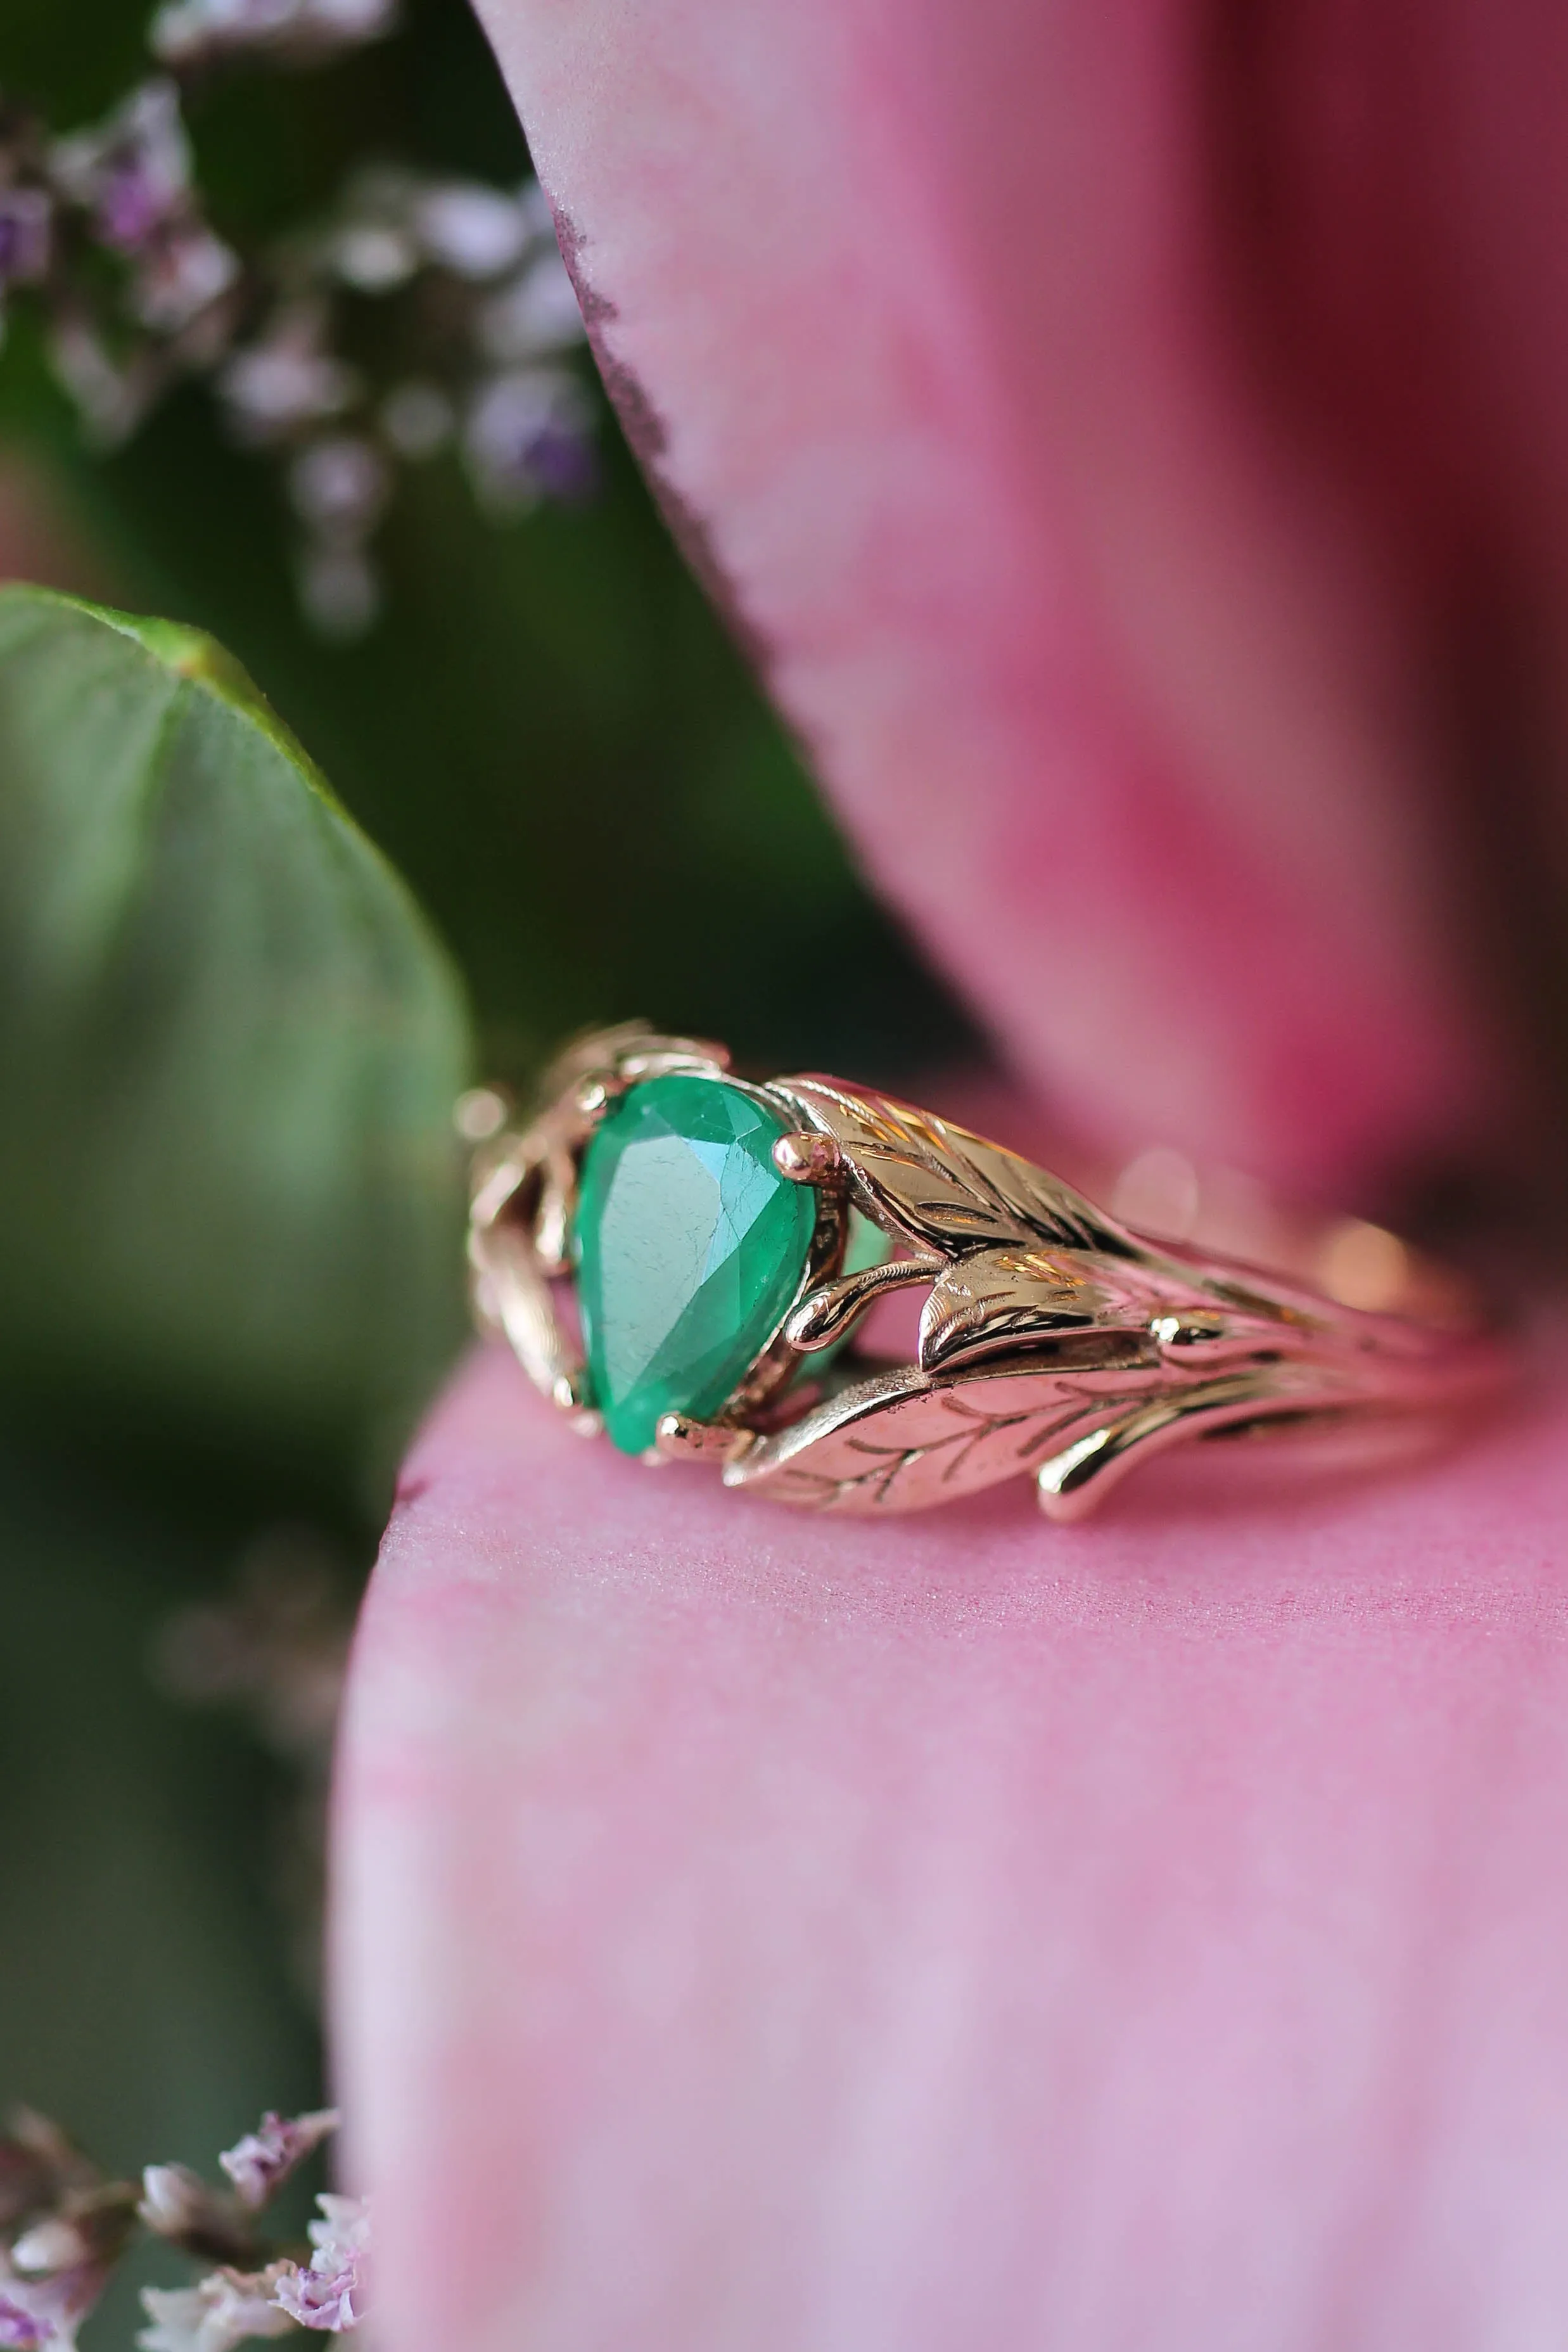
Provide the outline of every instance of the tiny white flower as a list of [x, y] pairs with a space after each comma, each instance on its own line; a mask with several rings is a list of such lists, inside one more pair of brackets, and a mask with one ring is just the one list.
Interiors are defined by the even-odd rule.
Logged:
[[[371, 444], [356, 436], [341, 435], [311, 442], [298, 453], [288, 470], [288, 494], [298, 516], [323, 535], [340, 541], [360, 538], [374, 525], [391, 491], [386, 463]], [[299, 2126], [286, 2126], [271, 2116], [280, 2160], [291, 2131], [314, 2124], [317, 2118], [301, 2118]], [[247, 2165], [263, 2160], [260, 2142], [253, 2139], [229, 2154]], [[287, 2170], [335, 2126], [335, 2116], [287, 2162]], [[226, 2155], [219, 2159], [238, 2188], [241, 2178]]]
[[355, 396], [359, 382], [352, 369], [319, 348], [319, 320], [310, 311], [284, 316], [260, 341], [234, 353], [218, 374], [218, 387], [237, 432], [250, 441], [265, 441], [298, 425], [340, 413]]
[[381, 222], [350, 222], [332, 237], [329, 249], [332, 268], [341, 282], [358, 291], [372, 295], [388, 293], [406, 283], [419, 266], [420, 255], [411, 240], [399, 227]]
[[70, 2221], [59, 2216], [50, 2216], [37, 2222], [13, 2241], [9, 2260], [19, 2272], [43, 2274], [58, 2273], [89, 2258], [89, 2251], [79, 2230]]
[[108, 2279], [104, 2266], [88, 2260], [44, 2275], [29, 2274], [0, 2252], [0, 2346], [6, 2352], [75, 2352], [78, 2327], [96, 2304]]
[[391, 28], [395, 14], [393, 0], [165, 0], [153, 17], [148, 38], [154, 53], [163, 63], [181, 68], [227, 53], [267, 50], [316, 55], [374, 39]]
[[230, 2270], [215, 2270], [189, 2289], [165, 2290], [148, 2287], [141, 2291], [142, 2306], [152, 2325], [137, 2335], [141, 2352], [231, 2352], [231, 2347], [249, 2339], [287, 2335], [291, 2322], [274, 2299], [279, 2277], [287, 2265], [275, 2263], [258, 2273], [244, 2273]]
[[134, 295], [134, 309], [142, 323], [158, 332], [177, 333], [238, 281], [242, 266], [233, 250], [204, 227], [193, 226], [174, 231], [149, 250], [142, 263]]
[[[322, 2109], [287, 2119], [267, 2111], [257, 2128], [219, 2156], [219, 2164], [233, 2184], [241, 2203], [252, 2210], [261, 2208], [293, 2170], [336, 2130], [340, 2120], [337, 2109]], [[338, 445], [361, 450], [373, 460], [375, 453], [358, 444]], [[323, 444], [308, 454], [319, 458], [331, 445]], [[380, 475], [374, 488], [379, 496]]]
[[413, 219], [417, 233], [429, 258], [464, 277], [478, 280], [497, 277], [519, 261], [530, 235], [528, 218], [513, 196], [477, 183], [454, 183], [434, 188], [418, 202]]
[[144, 2167], [142, 2178], [142, 2195], [137, 2209], [141, 2218], [156, 2234], [171, 2238], [180, 2236], [204, 2219], [213, 2200], [209, 2187], [189, 2168], [177, 2163]]
[[357, 2326], [364, 2317], [366, 2269], [371, 2240], [371, 2223], [367, 2200], [326, 2193], [317, 2199], [322, 2218], [309, 2224], [308, 2233], [315, 2249], [308, 2269], [287, 2265], [275, 2290], [277, 2305], [301, 2326], [323, 2332], [341, 2332]]
[[396, 0], [307, 0], [302, 14], [312, 30], [329, 42], [344, 45], [376, 39], [392, 29], [396, 19]]
[[178, 89], [171, 80], [154, 79], [141, 86], [100, 124], [57, 142], [49, 152], [49, 169], [57, 185], [68, 195], [92, 211], [99, 235], [109, 245], [134, 253], [182, 205], [190, 185], [192, 156], [181, 113]]
[[520, 275], [484, 303], [477, 320], [477, 338], [487, 357], [504, 362], [523, 361], [580, 343], [585, 331], [575, 289], [554, 246], [538, 255]]

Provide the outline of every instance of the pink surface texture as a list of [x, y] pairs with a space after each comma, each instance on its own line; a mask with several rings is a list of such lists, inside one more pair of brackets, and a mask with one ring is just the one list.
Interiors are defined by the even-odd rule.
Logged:
[[[1563, 564], [1568, 529], [1568, 242], [1545, 229], [1568, 211], [1568, 145], [1548, 94], [1568, 78], [1568, 19], [1541, 0], [1201, 11], [1186, 0], [485, 0], [612, 388], [691, 547], [742, 623], [873, 875], [962, 982], [1024, 1072], [1112, 1146], [1166, 1140], [1334, 1192], [1377, 1164], [1444, 1147], [1496, 1106], [1486, 1021], [1462, 982], [1478, 880], [1454, 806], [1485, 762], [1483, 824], [1499, 828], [1517, 730], [1562, 750]], [[1491, 643], [1477, 598], [1506, 614], [1511, 642]]]
[[414, 1451], [360, 1639], [340, 1790], [337, 2047], [357, 2159], [377, 2201], [378, 2340], [393, 2352], [1559, 2352], [1568, 2289], [1568, 1412], [1488, 1441], [1427, 1476], [1274, 1506], [1134, 1490], [1087, 1528], [1048, 1529], [1024, 1490], [925, 1519], [852, 1528], [723, 1496], [696, 1470], [648, 1471], [567, 1433], [499, 1350], [474, 1361]]
[[[382, 2352], [1559, 2352], [1568, 2338], [1568, 1409], [1561, 1400], [1418, 1475], [1288, 1497], [1151, 1481], [1083, 1530], [1048, 1529], [1023, 1492], [882, 1528], [803, 1518], [581, 1445], [496, 1352], [476, 1356], [417, 1444], [371, 1593], [351, 1678], [337, 1801], [332, 2012], [354, 2169], [375, 2200]], [[1500, 907], [1552, 907], [1568, 712], [1568, 14], [1524, 0], [1199, 10], [1167, 0], [489, 0], [486, 13], [553, 201], [606, 371], [687, 543], [745, 627], [862, 856], [1032, 1080], [1094, 1144], [1192, 1146], [1337, 1200], [1510, 1130], [1519, 1078], [1500, 1046]], [[1492, 887], [1500, 843], [1537, 900]]]

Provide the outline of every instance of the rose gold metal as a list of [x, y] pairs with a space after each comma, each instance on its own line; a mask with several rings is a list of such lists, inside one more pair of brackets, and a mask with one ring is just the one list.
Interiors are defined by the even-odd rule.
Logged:
[[619, 1095], [626, 1090], [626, 1083], [614, 1075], [606, 1073], [591, 1075], [580, 1080], [573, 1090], [573, 1103], [580, 1117], [593, 1128], [601, 1121]]
[[744, 1450], [750, 1441], [749, 1433], [731, 1424], [700, 1422], [684, 1414], [672, 1412], [662, 1416], [655, 1433], [655, 1451], [663, 1460], [725, 1462]]
[[779, 1173], [793, 1181], [819, 1184], [836, 1180], [841, 1171], [841, 1156], [835, 1138], [820, 1132], [809, 1130], [783, 1135], [774, 1145], [771, 1157]]
[[895, 1288], [931, 1282], [941, 1272], [942, 1260], [932, 1257], [893, 1260], [816, 1286], [789, 1315], [785, 1323], [785, 1333], [791, 1346], [805, 1355], [823, 1349], [841, 1339], [872, 1304]]
[[[676, 1071], [742, 1087], [787, 1125], [773, 1155], [781, 1173], [816, 1187], [817, 1220], [804, 1276], [778, 1328], [714, 1421], [666, 1414], [649, 1460], [715, 1463], [726, 1486], [811, 1508], [871, 1514], [923, 1507], [1028, 1473], [1051, 1518], [1080, 1519], [1135, 1465], [1181, 1442], [1260, 1436], [1314, 1440], [1334, 1454], [1402, 1454], [1460, 1432], [1513, 1375], [1512, 1355], [1458, 1284], [1382, 1229], [1354, 1219], [1304, 1228], [1232, 1179], [1249, 1233], [1267, 1234], [1281, 1263], [1266, 1270], [1212, 1245], [1197, 1172], [1173, 1154], [1144, 1154], [1121, 1187], [1185, 1236], [1163, 1239], [1107, 1213], [1058, 1177], [955, 1124], [868, 1090], [814, 1076], [755, 1085], [730, 1077], [723, 1048], [629, 1025], [579, 1041], [554, 1066], [538, 1114], [481, 1141], [476, 1153], [469, 1250], [479, 1319], [505, 1334], [533, 1380], [581, 1428], [596, 1427], [571, 1299], [571, 1234], [582, 1153], [609, 1105], [643, 1077]], [[856, 1352], [852, 1334], [876, 1300], [909, 1284], [926, 1287], [914, 1361], [882, 1363]], [[882, 1228], [895, 1254], [880, 1266], [845, 1276], [842, 1263], [851, 1206]], [[812, 1356], [849, 1339], [819, 1378]]]

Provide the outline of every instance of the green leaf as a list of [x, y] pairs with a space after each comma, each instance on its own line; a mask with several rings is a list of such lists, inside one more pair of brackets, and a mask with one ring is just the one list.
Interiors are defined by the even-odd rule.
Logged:
[[464, 1000], [445, 957], [398, 877], [356, 828], [237, 664], [195, 630], [110, 614], [39, 590], [0, 589], [0, 1326], [7, 1336], [0, 1380], [118, 1430], [201, 1432], [255, 1457], [280, 1450], [327, 1473], [348, 1462], [382, 1470], [455, 1345], [461, 1329], [460, 1173], [450, 1111], [470, 1062]]

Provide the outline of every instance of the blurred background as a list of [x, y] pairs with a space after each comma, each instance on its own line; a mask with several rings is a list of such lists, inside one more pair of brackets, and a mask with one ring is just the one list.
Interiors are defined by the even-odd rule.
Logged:
[[[628, 457], [570, 322], [548, 326], [549, 415], [511, 488], [497, 473], [497, 399], [532, 399], [529, 351], [492, 332], [486, 421], [455, 425], [399, 339], [449, 332], [438, 310], [384, 299], [401, 268], [382, 232], [412, 186], [523, 186], [528, 163], [510, 106], [464, 0], [405, 0], [392, 27], [338, 8], [338, 37], [204, 55], [201, 41], [246, 8], [193, 0], [162, 12], [205, 226], [249, 269], [298, 270], [312, 224], [353, 218], [356, 259], [335, 280], [329, 359], [410, 401], [377, 413], [404, 457], [394, 482], [288, 468], [299, 441], [267, 425], [262, 373], [222, 379], [204, 351], [116, 414], [103, 350], [62, 345], [15, 237], [0, 376], [0, 572], [200, 626], [237, 656], [420, 899], [455, 963], [472, 1011], [471, 1072], [524, 1085], [548, 1048], [585, 1022], [634, 1014], [724, 1037], [758, 1066], [838, 1063], [888, 1080], [967, 1046], [963, 1018], [864, 890], [785, 738], [681, 561]], [[78, 1160], [112, 1159], [100, 1039], [91, 1066], [53, 1067], [47, 1092], [8, 1106], [0, 1544], [8, 1669], [0, 1801], [0, 2093], [51, 2112], [116, 2171], [170, 2158], [205, 2166], [266, 2107], [309, 2105], [321, 2090], [315, 1981], [320, 1797], [344, 1644], [408, 1421], [464, 1339], [456, 1178], [431, 1192], [421, 1272], [392, 1319], [296, 1321], [310, 1403], [224, 1362], [224, 1336], [267, 1264], [225, 1258], [199, 1345], [165, 1362], [159, 1319], [126, 1324], [109, 1350], [91, 1318], [51, 1315], [63, 1268], [89, 1291], [104, 1250], [177, 1283], [205, 1213], [200, 1165], [178, 1201], [156, 1180], [84, 1193], [55, 1168], [64, 1100]], [[7, 0], [0, 40], [0, 200], [38, 145], [101, 123], [157, 70], [143, 0]], [[4, 996], [7, 943], [0, 937], [0, 1060], [26, 1067], [26, 992]], [[129, 2341], [135, 2315], [119, 2289], [88, 2342]], [[455, 283], [486, 274], [459, 249], [488, 216], [454, 214]], [[369, 1412], [365, 1359], [392, 1344], [399, 1360]]]

